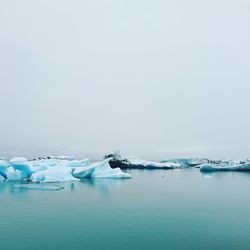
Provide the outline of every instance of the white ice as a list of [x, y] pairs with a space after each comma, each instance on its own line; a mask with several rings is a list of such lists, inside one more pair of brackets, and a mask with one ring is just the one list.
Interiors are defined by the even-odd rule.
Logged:
[[125, 173], [119, 168], [112, 169], [109, 164], [109, 161], [113, 158], [108, 158], [103, 161], [94, 163], [90, 165], [89, 166], [76, 168], [73, 172], [73, 176], [74, 176], [77, 178], [131, 178], [131, 176], [127, 173]]

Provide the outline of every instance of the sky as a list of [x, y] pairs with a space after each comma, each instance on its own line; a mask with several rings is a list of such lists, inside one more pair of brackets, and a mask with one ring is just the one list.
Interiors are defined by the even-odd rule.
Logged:
[[242, 158], [250, 156], [250, 1], [246, 0], [212, 0], [208, 1], [190, 0], [150, 0], [35, 0], [0, 0], [0, 156], [30, 156], [61, 154], [74, 155], [78, 157], [98, 157], [118, 149], [124, 155], [135, 155], [146, 158], [163, 159], [174, 157]]

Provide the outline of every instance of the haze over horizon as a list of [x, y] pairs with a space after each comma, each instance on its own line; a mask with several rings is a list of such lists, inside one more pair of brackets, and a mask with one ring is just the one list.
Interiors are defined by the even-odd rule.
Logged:
[[0, 110], [1, 114], [0, 145], [0, 156], [13, 156], [17, 155], [32, 156], [55, 154], [68, 154], [78, 156], [99, 156], [119, 149], [122, 154], [153, 158], [161, 158], [189, 156], [194, 157], [233, 158], [250, 157], [250, 70], [250, 2], [246, 0], [215, 1], [181, 0], [174, 1], [110, 0], [104, 1], [28, 0], [0, 1]]

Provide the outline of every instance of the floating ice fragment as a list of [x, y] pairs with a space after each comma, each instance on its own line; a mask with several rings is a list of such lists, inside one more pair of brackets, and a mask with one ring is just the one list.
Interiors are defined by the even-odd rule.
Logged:
[[52, 185], [36, 184], [17, 184], [13, 186], [16, 188], [28, 189], [33, 190], [41, 190], [56, 191], [64, 189], [64, 187], [59, 185]]
[[209, 179], [213, 177], [210, 175], [204, 175], [205, 180], [206, 179]]

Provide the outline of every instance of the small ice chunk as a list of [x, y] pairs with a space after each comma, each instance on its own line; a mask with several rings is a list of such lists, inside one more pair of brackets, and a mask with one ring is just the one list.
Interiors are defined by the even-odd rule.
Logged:
[[210, 175], [204, 175], [204, 178], [207, 179], [211, 179], [213, 177]]

